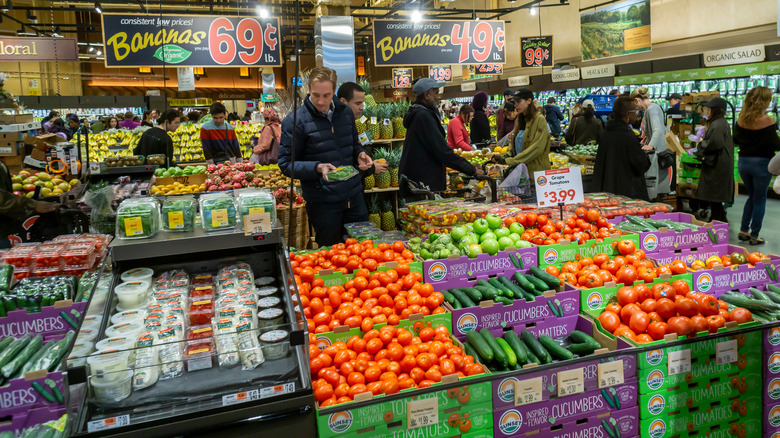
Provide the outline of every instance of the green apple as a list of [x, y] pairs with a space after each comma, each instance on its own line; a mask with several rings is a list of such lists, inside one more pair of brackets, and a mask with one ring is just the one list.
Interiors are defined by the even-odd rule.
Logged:
[[33, 183], [36, 186], [40, 187], [44, 187], [46, 181], [38, 180]]
[[521, 239], [514, 243], [517, 249], [530, 248], [532, 245], [530, 241], [524, 240]]
[[70, 190], [70, 185], [67, 183], [61, 183], [56, 186], [61, 190], [61, 191], [66, 192]]
[[488, 214], [485, 219], [486, 219], [491, 229], [498, 229], [502, 224], [502, 220], [499, 215], [493, 214]]
[[453, 240], [457, 242], [461, 241], [468, 233], [469, 231], [466, 227], [462, 225], [458, 225], [458, 226], [453, 227], [450, 234]]
[[469, 258], [476, 258], [481, 252], [482, 254], [482, 247], [478, 244], [472, 244], [468, 246], [468, 254]]
[[476, 233], [481, 235], [488, 231], [489, 227], [489, 224], [487, 220], [483, 218], [479, 218], [473, 222], [473, 229]]
[[521, 235], [524, 233], [525, 229], [522, 225], [516, 222], [511, 224], [509, 228], [510, 232], [516, 234]]
[[459, 245], [461, 247], [467, 247], [470, 245], [479, 243], [479, 238], [476, 234], [470, 233], [469, 233], [460, 240]]
[[510, 230], [506, 227], [501, 227], [494, 231], [495, 234], [498, 238], [510, 236], [508, 235], [511, 234]]
[[481, 242], [482, 250], [492, 256], [496, 255], [500, 249], [500, 245], [498, 241], [494, 239], [490, 239]]
[[515, 242], [514, 240], [513, 240], [509, 237], [500, 237], [498, 240], [499, 245], [501, 250], [514, 246]]
[[515, 233], [511, 233], [508, 237], [512, 239], [514, 243], [519, 241], [523, 239], [522, 238], [521, 235]]
[[56, 186], [50, 181], [44, 181], [43, 186], [50, 189], [52, 189]]
[[23, 189], [23, 185], [20, 183], [16, 183], [16, 182], [12, 184], [12, 190], [15, 191], [20, 191]]
[[496, 240], [499, 238], [492, 232], [486, 232], [480, 236], [480, 243], [481, 243], [487, 240]]

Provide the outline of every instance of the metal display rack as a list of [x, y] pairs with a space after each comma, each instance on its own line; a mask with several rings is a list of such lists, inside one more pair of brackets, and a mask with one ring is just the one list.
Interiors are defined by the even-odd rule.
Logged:
[[[144, 266], [153, 267], [156, 272], [182, 268], [189, 273], [214, 272], [224, 265], [241, 261], [248, 263], [257, 277], [274, 276], [281, 293], [283, 310], [287, 321], [283, 328], [289, 331], [289, 354], [279, 359], [268, 359], [255, 369], [243, 370], [240, 366], [227, 368], [216, 364], [211, 368], [186, 372], [178, 377], [160, 380], [150, 387], [132, 392], [129, 397], [114, 403], [98, 403], [88, 394], [89, 368], [82, 366], [68, 369], [69, 413], [74, 420], [70, 436], [95, 436], [148, 437], [204, 435], [226, 433], [231, 429], [263, 428], [266, 420], [270, 430], [301, 436], [314, 434], [313, 395], [308, 367], [308, 335], [305, 321], [295, 307], [300, 300], [295, 289], [291, 293], [285, 292], [292, 278], [289, 254], [283, 241], [281, 228], [273, 229], [270, 233], [245, 236], [240, 226], [238, 230], [207, 232], [198, 226], [193, 232], [174, 233], [159, 232], [150, 239], [116, 240], [111, 244], [114, 263], [113, 286], [121, 282], [119, 274], [129, 269]], [[105, 333], [113, 305], [114, 292], [110, 292], [103, 311], [100, 333]]]

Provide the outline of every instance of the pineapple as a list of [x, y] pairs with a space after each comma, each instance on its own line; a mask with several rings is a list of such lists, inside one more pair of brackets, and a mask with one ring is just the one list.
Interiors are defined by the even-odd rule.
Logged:
[[356, 130], [357, 128], [357, 133], [360, 134], [364, 133], [366, 130], [366, 123], [363, 123], [360, 118], [356, 119], [355, 118]]
[[393, 212], [392, 205], [388, 200], [383, 203], [383, 210], [381, 214], [381, 229], [384, 231], [390, 231], [395, 229], [395, 217]]
[[393, 129], [395, 134], [395, 138], [405, 138], [406, 133], [406, 129], [403, 124], [404, 118], [410, 106], [408, 102], [399, 102], [395, 103], [393, 123]]
[[380, 131], [381, 139], [393, 139], [393, 126], [391, 118], [393, 117], [393, 108], [391, 103], [384, 104], [379, 104], [379, 115]]
[[[391, 178], [389, 170], [375, 176], [375, 180], [377, 188], [386, 188], [390, 187]], [[376, 148], [373, 155], [375, 161], [382, 163], [387, 163], [388, 152], [383, 148]]]
[[388, 171], [390, 175], [390, 187], [399, 187], [399, 182], [398, 175], [399, 169], [402, 153], [401, 149], [395, 149], [389, 152], [387, 159], [388, 163]]
[[371, 195], [368, 206], [369, 215], [368, 217], [370, 222], [374, 223], [378, 228], [382, 226], [378, 201], [377, 199], [377, 195]]
[[370, 83], [366, 80], [364, 80], [359, 83], [365, 94], [365, 108], [371, 108], [376, 109], [377, 105], [375, 100], [371, 93]]
[[370, 190], [374, 188], [375, 184], [375, 178], [373, 174], [371, 174], [364, 178], [364, 189], [366, 190]]
[[371, 133], [370, 139], [376, 140], [380, 139], [380, 126], [381, 122], [378, 118], [377, 109], [375, 108], [366, 107], [363, 114], [367, 117], [366, 126], [366, 131]]

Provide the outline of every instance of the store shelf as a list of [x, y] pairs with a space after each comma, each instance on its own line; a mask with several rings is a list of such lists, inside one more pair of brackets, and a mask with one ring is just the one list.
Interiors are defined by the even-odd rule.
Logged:
[[160, 231], [151, 238], [127, 240], [116, 239], [111, 243], [114, 261], [123, 261], [149, 258], [186, 255], [198, 252], [225, 250], [244, 247], [255, 244], [272, 244], [281, 243], [281, 228], [277, 228], [268, 234], [256, 236], [245, 236], [242, 228], [238, 230], [215, 231], [207, 232], [200, 226], [196, 226], [192, 232], [178, 233]]
[[159, 167], [156, 165], [144, 165], [142, 166], [136, 166], [114, 167], [106, 167], [104, 172], [101, 168], [101, 173], [96, 175], [129, 175], [148, 174], [152, 174]]
[[387, 139], [373, 140], [372, 139], [371, 144], [380, 144], [378, 145], [387, 144], [391, 144], [397, 142], [402, 142], [406, 139], [404, 138], [395, 138], [393, 139]]
[[400, 187], [390, 187], [388, 188], [376, 188], [369, 190], [364, 190], [365, 193], [374, 193], [391, 192], [398, 191]]

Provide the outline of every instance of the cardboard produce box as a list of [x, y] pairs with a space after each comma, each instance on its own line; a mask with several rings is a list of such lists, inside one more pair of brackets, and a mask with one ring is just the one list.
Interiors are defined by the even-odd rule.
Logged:
[[55, 145], [62, 140], [62, 137], [55, 134], [45, 134], [37, 136], [26, 136], [23, 143], [31, 145], [36, 149], [44, 151], [48, 150], [49, 147]]
[[34, 122], [33, 114], [21, 114], [19, 115], [0, 115], [0, 124], [15, 124], [30, 123]]

